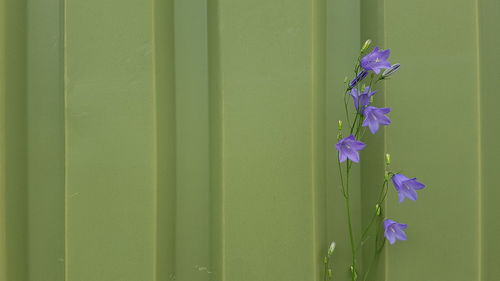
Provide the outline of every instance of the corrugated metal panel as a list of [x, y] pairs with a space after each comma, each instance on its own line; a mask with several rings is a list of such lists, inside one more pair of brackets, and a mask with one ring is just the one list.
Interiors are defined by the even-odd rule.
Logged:
[[[308, 0], [250, 1], [220, 0], [122, 1], [74, 0], [26, 1], [2, 0], [0, 34], [0, 153], [0, 281], [168, 281], [323, 280], [322, 259], [330, 240], [338, 242], [333, 265], [335, 280], [349, 280], [350, 248], [336, 165], [336, 121], [343, 117], [342, 84], [363, 40], [370, 37], [376, 45], [393, 49], [391, 61], [403, 63], [402, 70], [378, 90], [376, 102], [393, 108], [391, 126], [382, 134], [366, 137], [368, 146], [353, 174], [352, 195], [355, 233], [358, 237], [366, 216], [374, 211], [374, 188], [383, 178], [383, 153], [391, 152], [395, 168], [428, 184], [417, 202], [397, 203], [393, 191], [385, 207], [387, 215], [409, 224], [408, 241], [387, 248], [379, 265], [376, 280], [397, 281], [438, 280], [488, 281], [498, 279], [498, 227], [496, 200], [500, 198], [494, 181], [499, 158], [496, 85], [500, 60], [498, 35], [500, 8], [495, 0], [395, 1]], [[364, 250], [361, 266], [367, 266], [372, 250]]]

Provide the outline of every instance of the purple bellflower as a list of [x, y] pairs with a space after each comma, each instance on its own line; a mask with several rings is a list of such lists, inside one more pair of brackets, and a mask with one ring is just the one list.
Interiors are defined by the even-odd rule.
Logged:
[[359, 155], [358, 151], [364, 149], [366, 145], [362, 142], [361, 141], [357, 141], [353, 135], [349, 135], [351, 136], [341, 139], [336, 145], [336, 149], [338, 150], [339, 154], [339, 162], [343, 162], [349, 159], [354, 162], [358, 163], [359, 161]]
[[391, 66], [390, 62], [387, 61], [390, 55], [390, 51], [389, 49], [385, 50], [381, 50], [380, 51], [378, 47], [375, 47], [371, 52], [362, 58], [360, 62], [363, 69], [367, 70], [371, 70], [375, 72], [377, 74], [379, 74], [380, 70], [390, 68]]
[[364, 70], [359, 73], [358, 74], [354, 79], [350, 81], [349, 86], [349, 88], [353, 88], [361, 81], [367, 76], [368, 72], [369, 71]]
[[390, 244], [394, 244], [397, 240], [407, 240], [407, 236], [403, 230], [407, 228], [407, 224], [403, 224], [397, 223], [397, 222], [390, 219], [385, 219], [384, 222], [384, 235], [390, 243]]
[[[364, 108], [370, 104], [370, 97], [374, 95], [377, 92], [375, 91], [372, 92], [370, 88], [366, 85], [364, 92], [361, 93], [355, 88], [352, 89], [349, 94], [352, 96], [354, 105], [356, 109], [357, 110], [363, 112]], [[361, 107], [361, 110], [359, 110], [359, 107]]]
[[379, 108], [371, 106], [367, 106], [363, 112], [365, 118], [362, 125], [364, 127], [369, 127], [370, 131], [374, 134], [378, 131], [380, 125], [389, 125], [392, 121], [384, 114], [388, 114], [391, 110], [390, 108]]
[[392, 176], [392, 181], [398, 194], [399, 200], [400, 203], [404, 201], [405, 198], [407, 198], [414, 201], [417, 199], [417, 195], [416, 190], [419, 190], [425, 188], [425, 185], [419, 182], [414, 178], [410, 179], [405, 176], [401, 174], [396, 174]]

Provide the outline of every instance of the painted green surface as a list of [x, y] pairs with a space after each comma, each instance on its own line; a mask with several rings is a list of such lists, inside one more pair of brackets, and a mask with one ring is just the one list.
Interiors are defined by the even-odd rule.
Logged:
[[498, 89], [500, 57], [500, 38], [498, 34], [500, 27], [500, 2], [492, 0], [479, 0], [478, 20], [479, 18], [479, 62], [480, 94], [481, 146], [480, 150], [481, 154], [480, 170], [481, 174], [482, 194], [480, 226], [482, 243], [481, 247], [482, 255], [480, 259], [483, 280], [497, 280], [500, 275], [500, 244], [497, 239], [500, 235], [500, 226], [498, 201], [500, 197], [500, 192], [497, 179], [500, 160], [500, 127], [498, 109], [500, 101], [500, 95]]
[[[483, 278], [481, 270], [482, 259], [481, 220], [481, 193], [484, 186], [479, 175], [482, 167], [480, 161], [481, 146], [479, 100], [481, 94], [478, 80], [477, 1], [404, 2], [387, 0], [378, 2], [377, 9], [370, 9], [371, 2], [363, 6], [363, 11], [371, 17], [366, 20], [366, 25], [372, 25], [370, 34], [376, 34], [374, 38], [393, 50], [392, 61], [403, 63], [403, 68], [392, 81], [387, 82], [385, 90], [385, 105], [393, 108], [391, 115], [394, 122], [386, 131], [385, 149], [392, 154], [395, 169], [400, 170], [409, 176], [416, 176], [429, 186], [419, 194], [419, 201], [397, 204], [394, 191], [389, 198], [387, 214], [390, 218], [411, 224], [408, 230], [409, 241], [386, 249], [385, 266], [385, 280], [495, 280]], [[369, 11], [379, 11], [370, 15]]]
[[[1, 0], [0, 9], [0, 281], [170, 281], [323, 280], [321, 259], [330, 240], [338, 242], [333, 265], [335, 280], [348, 280], [349, 253], [343, 199], [339, 190], [335, 151], [336, 121], [343, 116], [342, 93], [344, 75], [349, 74], [361, 43], [369, 37], [378, 45], [393, 49], [391, 61], [403, 63], [403, 69], [377, 93], [376, 105], [392, 107], [393, 124], [381, 134], [366, 137], [367, 147], [353, 175], [355, 235], [366, 220], [362, 218], [373, 211], [375, 189], [382, 179], [384, 152], [393, 155], [394, 168], [429, 185], [416, 202], [396, 203], [394, 191], [385, 207], [387, 216], [409, 224], [409, 240], [386, 249], [375, 280], [396, 281], [449, 280], [495, 281], [498, 277], [500, 223], [497, 218], [499, 193], [494, 182], [500, 157], [498, 115], [496, 109], [499, 54], [498, 23], [500, 5], [494, 0], [397, 1], [393, 0], [296, 0], [82, 1], [74, 0], [28, 1]], [[365, 265], [371, 254], [370, 248], [363, 252]]]
[[[338, 174], [337, 152], [334, 145], [337, 141], [337, 122], [341, 119], [345, 121], [343, 94], [345, 90], [343, 81], [346, 75], [351, 75], [354, 67], [353, 63], [359, 54], [360, 42], [360, 1], [343, 0], [341, 1], [327, 1], [327, 30], [326, 61], [327, 65], [326, 72], [326, 84], [327, 88], [325, 108], [327, 120], [325, 130], [326, 136], [325, 151], [326, 155], [327, 203], [327, 242], [335, 241], [337, 245], [332, 265], [334, 277], [340, 280], [349, 280], [350, 275], [349, 268], [351, 264], [347, 220], [345, 213], [345, 205]], [[361, 211], [360, 172], [359, 165], [354, 165], [352, 173], [353, 176], [350, 183], [352, 212], [354, 218], [353, 225], [354, 234], [359, 235], [361, 223], [360, 219]]]
[[1, 71], [0, 100], [2, 130], [1, 135], [1, 155], [2, 161], [0, 173], [0, 187], [2, 202], [0, 214], [1, 218], [1, 241], [0, 250], [2, 258], [0, 258], [0, 277], [2, 281], [23, 281], [28, 278], [27, 261], [27, 210], [26, 169], [27, 161], [25, 148], [26, 144], [26, 97], [25, 93], [26, 85], [26, 78], [25, 35], [26, 31], [25, 16], [26, 5], [23, 1], [3, 0], [0, 4], [0, 65]]
[[207, 15], [207, 1], [193, 0], [177, 0], [175, 4], [175, 76], [176, 98], [175, 102], [177, 131], [176, 140], [177, 185], [176, 190], [176, 241], [175, 276], [178, 281], [209, 280], [211, 271], [210, 258], [210, 202], [209, 169], [209, 135], [208, 76]]
[[64, 237], [64, 120], [63, 75], [62, 2], [58, 0], [50, 1], [30, 1], [26, 2], [29, 8], [27, 12], [27, 85], [27, 148], [28, 159], [27, 168], [28, 192], [28, 261], [29, 280], [36, 281], [52, 280], [57, 281], [64, 280], [64, 262], [65, 258], [64, 249], [65, 242]]
[[153, 29], [154, 33], [153, 57], [154, 63], [154, 79], [156, 111], [156, 168], [157, 185], [156, 196], [156, 240], [155, 281], [167, 281], [178, 280], [175, 273], [177, 264], [176, 255], [176, 216], [178, 204], [176, 198], [176, 173], [178, 169], [176, 165], [176, 117], [175, 84], [174, 28], [174, 1], [155, 0], [153, 5], [154, 15]]
[[324, 117], [324, 87], [325, 1], [242, 1], [220, 0], [209, 2], [208, 12], [209, 22], [209, 56], [211, 121], [212, 215], [213, 236], [212, 248], [213, 280], [319, 280], [319, 269], [326, 245], [324, 233]]
[[156, 78], [154, 27], [154, 16], [153, 2], [123, 1], [118, 2], [84, 1], [66, 0], [65, 5], [65, 64], [66, 194], [66, 281], [89, 280], [118, 280], [122, 281], [155, 280], [157, 272], [157, 222], [158, 162], [165, 159], [157, 149], [157, 119]]

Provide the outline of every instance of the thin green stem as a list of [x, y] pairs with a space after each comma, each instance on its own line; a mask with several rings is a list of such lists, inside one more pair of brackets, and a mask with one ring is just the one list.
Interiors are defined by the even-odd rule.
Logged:
[[352, 277], [352, 281], [355, 281], [356, 263], [356, 253], [355, 244], [352, 225], [351, 209], [350, 206], [349, 179], [350, 171], [352, 162], [348, 159], [346, 165], [347, 166], [346, 171], [346, 191], [347, 197], [345, 198], [346, 204], [346, 208], [348, 220], [348, 226], [350, 242], [351, 246], [352, 258], [352, 270], [351, 275]]
[[328, 271], [329, 259], [327, 255], [324, 260], [324, 267], [325, 265], [324, 272], [325, 270], [324, 275], [324, 281], [327, 281], [328, 279], [327, 280], [328, 276]]

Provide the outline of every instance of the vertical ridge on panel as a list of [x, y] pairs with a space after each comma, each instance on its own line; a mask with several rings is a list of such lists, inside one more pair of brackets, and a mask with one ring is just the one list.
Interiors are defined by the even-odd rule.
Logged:
[[223, 129], [222, 118], [223, 120], [222, 102], [223, 92], [221, 88], [224, 77], [221, 71], [221, 46], [220, 42], [221, 34], [221, 28], [219, 19], [220, 13], [219, 9], [220, 5], [219, 0], [207, 0], [207, 20], [208, 26], [207, 31], [208, 59], [208, 82], [209, 90], [208, 94], [209, 118], [209, 180], [210, 188], [209, 192], [210, 204], [210, 252], [209, 256], [210, 262], [211, 281], [226, 281], [224, 248], [225, 250], [224, 232], [224, 208], [223, 193], [224, 185], [222, 176], [224, 171], [222, 165], [223, 143], [222, 135]]
[[500, 55], [498, 51], [500, 44], [500, 39], [497, 35], [500, 28], [500, 2], [492, 0], [477, 0], [478, 4], [479, 43], [480, 85], [479, 92], [480, 108], [479, 112], [481, 122], [480, 127], [481, 179], [482, 189], [481, 206], [480, 229], [482, 233], [480, 249], [482, 251], [479, 264], [482, 275], [478, 281], [491, 281], [500, 279], [500, 248], [497, 241], [500, 236], [500, 228], [498, 200], [500, 193], [497, 183], [498, 165], [500, 161], [500, 150], [498, 144], [500, 140], [500, 129], [498, 121], [498, 107], [500, 100], [498, 93], [498, 78], [500, 74], [498, 67], [500, 63]]
[[311, 47], [312, 61], [311, 78], [312, 118], [311, 122], [312, 130], [311, 134], [312, 142], [312, 162], [311, 166], [312, 186], [312, 194], [311, 198], [313, 207], [312, 211], [313, 223], [312, 230], [315, 234], [312, 238], [313, 247], [311, 253], [311, 260], [316, 266], [311, 280], [323, 280], [324, 276], [324, 260], [325, 252], [329, 245], [326, 240], [327, 236], [326, 211], [326, 205], [327, 201], [326, 194], [326, 155], [327, 147], [325, 146], [326, 140], [326, 109], [325, 105], [326, 101], [326, 45], [327, 3], [323, 0], [316, 0], [311, 1], [312, 37], [312, 43]]
[[7, 126], [6, 128], [7, 117], [5, 113], [7, 108], [6, 99], [7, 89], [6, 85], [8, 71], [5, 63], [7, 58], [6, 46], [8, 42], [6, 35], [7, 23], [5, 19], [6, 9], [6, 0], [0, 1], [0, 16], [2, 20], [0, 22], [0, 281], [7, 281], [7, 225], [6, 194], [7, 186], [6, 175], [6, 168], [7, 164], [6, 153], [7, 149], [6, 146]]
[[207, 1], [193, 0], [177, 0], [175, 4], [175, 45], [176, 109], [177, 139], [177, 179], [176, 250], [176, 280], [182, 281], [201, 280], [209, 280], [212, 270], [209, 257], [210, 238], [209, 177], [209, 135], [207, 45]]
[[[361, 163], [361, 211], [361, 224], [364, 232], [372, 217], [375, 211], [375, 207], [384, 178], [384, 155], [386, 151], [385, 136], [386, 132], [392, 129], [382, 127], [376, 135], [373, 135], [369, 132], [365, 133], [364, 140], [367, 146], [361, 154], [363, 159]], [[373, 1], [368, 1], [361, 0], [361, 45], [370, 38], [372, 41], [372, 47], [388, 48], [385, 43], [385, 34], [384, 11], [385, 1], [381, 0]], [[367, 247], [363, 248], [363, 275], [367, 272], [369, 267], [373, 263], [371, 274], [378, 280], [385, 280], [387, 277], [384, 269], [385, 263], [385, 255], [387, 251], [383, 252], [375, 261], [375, 239], [378, 225], [374, 225], [370, 230], [368, 234], [369, 238], [366, 243]], [[385, 84], [381, 83], [375, 88], [378, 92], [374, 97], [374, 105], [378, 107], [386, 107], [386, 95], [387, 88]], [[387, 208], [387, 201], [382, 207], [383, 210]], [[358, 45], [358, 51], [362, 47]]]
[[[355, 61], [359, 54], [360, 42], [360, 0], [327, 1], [327, 76], [326, 83], [327, 89], [326, 104], [326, 167], [327, 189], [327, 242], [336, 241], [335, 257], [332, 263], [334, 279], [346, 280], [350, 279], [351, 252], [349, 239], [347, 235], [348, 231], [344, 198], [342, 194], [338, 166], [338, 158], [335, 146], [337, 142], [338, 120], [342, 120], [346, 124], [343, 100], [345, 88], [343, 81], [346, 75], [352, 75]], [[354, 164], [350, 186], [353, 212], [353, 229], [356, 236], [360, 231], [360, 201], [360, 183], [359, 179], [360, 171], [358, 166]], [[363, 155], [363, 163], [365, 158]]]
[[288, 1], [240, 1], [220, 0], [209, 2], [209, 59], [211, 147], [212, 243], [213, 280], [318, 280], [320, 275], [317, 262], [324, 253], [317, 250], [327, 246], [324, 240], [324, 197], [324, 159], [321, 155], [324, 151], [324, 110], [318, 106], [324, 101], [324, 43], [323, 23], [324, 2], [299, 0]]
[[43, 281], [47, 280], [60, 281], [64, 280], [64, 112], [63, 82], [62, 15], [62, 4], [61, 0], [39, 1], [28, 0], [27, 33], [27, 68], [28, 144], [28, 203], [29, 207], [28, 222], [29, 267], [30, 281]]
[[[384, 14], [385, 46], [391, 48], [391, 63], [399, 62], [403, 66], [386, 85], [386, 96], [387, 106], [392, 108], [390, 115], [392, 123], [386, 131], [386, 146], [392, 157], [392, 169], [412, 178], [416, 177], [428, 187], [418, 191], [418, 199], [414, 202], [407, 200], [399, 205], [395, 189], [390, 185], [387, 215], [392, 219], [409, 225], [407, 230], [408, 240], [388, 246], [388, 280], [416, 281], [421, 280], [450, 280], [463, 281], [478, 280], [480, 239], [479, 216], [480, 203], [479, 152], [480, 141], [479, 130], [479, 117], [477, 19], [476, 1], [458, 0], [404, 2], [391, 0], [385, 0]], [[430, 251], [437, 254], [432, 257], [428, 256]]]
[[0, 24], [0, 281], [7, 281], [7, 227], [6, 192], [7, 188], [6, 173], [6, 168], [7, 164], [6, 153], [7, 150], [6, 145], [7, 128], [6, 124], [7, 120], [6, 111], [7, 106], [6, 101], [7, 87], [5, 86], [7, 79], [7, 68], [5, 63], [7, 58], [6, 46], [8, 42], [6, 34], [7, 22], [5, 19], [6, 9], [6, 1], [4, 0], [0, 2], [1, 19]]
[[3, 257], [2, 272], [0, 276], [6, 281], [24, 281], [28, 279], [27, 260], [27, 207], [26, 156], [26, 70], [25, 66], [26, 60], [26, 39], [26, 5], [25, 1], [4, 0], [0, 1], [2, 18], [0, 28], [1, 76], [2, 82], [0, 95], [2, 100], [2, 119], [3, 124], [2, 137], [2, 161], [1, 196], [3, 201], [1, 214], [3, 223], [2, 228], [2, 243], [0, 250]]
[[118, 280], [123, 281], [156, 280], [156, 264], [158, 175], [156, 94], [155, 90], [154, 31], [153, 1], [135, 1], [65, 0], [65, 65], [66, 203], [66, 281], [93, 280]]
[[176, 234], [175, 236], [176, 196], [176, 119], [175, 96], [174, 33], [174, 1], [154, 0], [154, 47], [153, 57], [155, 68], [154, 76], [156, 103], [156, 109], [157, 153], [157, 191], [156, 210], [157, 214], [156, 263], [156, 281], [164, 281], [179, 280], [175, 271], [176, 260], [175, 256]]

